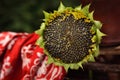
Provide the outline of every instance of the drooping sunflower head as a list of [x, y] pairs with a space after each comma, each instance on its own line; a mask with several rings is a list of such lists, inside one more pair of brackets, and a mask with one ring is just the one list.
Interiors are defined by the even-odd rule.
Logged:
[[70, 7], [66, 7], [61, 3], [57, 11], [55, 11], [52, 13], [48, 13], [44, 11], [45, 18], [43, 23], [41, 24], [40, 29], [35, 32], [40, 35], [40, 37], [37, 42], [37, 44], [44, 48], [44, 51], [48, 57], [48, 63], [55, 63], [55, 64], [60, 66], [64, 66], [67, 71], [69, 67], [70, 68], [73, 69], [77, 69], [80, 67], [82, 67], [82, 64], [88, 61], [92, 61], [94, 60], [94, 56], [97, 56], [99, 52], [99, 44], [102, 36], [104, 36], [104, 34], [100, 32], [100, 29], [102, 25], [101, 22], [94, 20], [93, 16], [93, 12], [89, 12], [89, 6], [91, 5], [84, 6], [86, 7], [81, 7], [81, 5], [75, 8]]

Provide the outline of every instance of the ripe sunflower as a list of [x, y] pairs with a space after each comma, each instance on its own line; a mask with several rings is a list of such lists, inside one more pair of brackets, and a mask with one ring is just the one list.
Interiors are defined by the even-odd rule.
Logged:
[[93, 15], [94, 11], [90, 12], [89, 11], [89, 6], [91, 5], [87, 5], [83, 7], [81, 5], [77, 7], [74, 8], [70, 7], [65, 7], [61, 2], [59, 8], [52, 13], [49, 13], [44, 11], [45, 18], [43, 23], [41, 24], [40, 29], [35, 32], [40, 35], [40, 37], [37, 41], [36, 43], [41, 47], [44, 48], [44, 52], [48, 57], [48, 63], [53, 63], [60, 66], [64, 66], [64, 67], [66, 70], [66, 72], [69, 68], [74, 69], [78, 69], [80, 66], [82, 69], [82, 64], [89, 61], [94, 61], [94, 57], [98, 55], [99, 51], [99, 44], [101, 40], [101, 37], [105, 35], [101, 32], [100, 31], [100, 30], [102, 26], [101, 22], [99, 21], [94, 20]]

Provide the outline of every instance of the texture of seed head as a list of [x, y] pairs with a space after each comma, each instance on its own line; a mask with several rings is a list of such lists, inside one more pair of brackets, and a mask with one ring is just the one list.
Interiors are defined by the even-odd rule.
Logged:
[[86, 20], [85, 18], [75, 19], [75, 17], [71, 14], [66, 16], [66, 14], [61, 14], [61, 15], [56, 17], [55, 19], [48, 23], [48, 26], [47, 24], [46, 28], [43, 33], [44, 34], [43, 37], [45, 44], [45, 48], [48, 52], [50, 55], [56, 59], [58, 59], [65, 63], [76, 63], [82, 60], [85, 56], [89, 54], [89, 50], [91, 49], [90, 47], [93, 43], [91, 39], [91, 38], [95, 35], [90, 32], [92, 31], [90, 31], [93, 24], [92, 22], [88, 22], [84, 21]]
[[87, 5], [83, 7], [80, 5], [74, 8], [64, 6], [61, 2], [57, 11], [56, 9], [53, 13], [49, 13], [45, 11], [44, 10], [44, 14], [45, 16], [44, 21], [41, 25], [39, 30], [35, 31], [36, 33], [40, 35], [39, 39], [36, 42], [36, 44], [43, 48], [43, 52], [47, 55], [48, 59], [47, 63], [54, 63], [55, 65], [62, 66], [64, 67], [67, 72], [69, 68], [72, 69], [79, 69], [80, 66], [82, 69], [82, 64], [87, 62], [90, 61], [94, 61], [94, 57], [97, 57], [99, 53], [99, 45], [103, 36], [105, 36], [105, 34], [100, 31], [102, 24], [100, 21], [94, 20], [93, 14], [94, 12], [95, 11], [89, 12], [89, 9], [90, 5]]

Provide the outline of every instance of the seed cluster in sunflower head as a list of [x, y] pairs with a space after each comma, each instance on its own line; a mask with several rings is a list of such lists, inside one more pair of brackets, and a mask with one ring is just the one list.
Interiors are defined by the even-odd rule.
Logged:
[[101, 32], [100, 31], [101, 26], [102, 26], [101, 22], [97, 21], [93, 19], [93, 12], [89, 12], [89, 6], [91, 5], [84, 6], [86, 7], [81, 7], [81, 5], [75, 8], [69, 7], [65, 7], [61, 2], [60, 6], [57, 11], [55, 11], [52, 13], [48, 13], [44, 11], [45, 17], [44, 21], [41, 25], [40, 29], [36, 31], [40, 36], [40, 37], [37, 42], [40, 46], [44, 48], [44, 52], [47, 54], [48, 58], [48, 63], [55, 63], [55, 64], [60, 66], [64, 66], [67, 71], [69, 67], [70, 68], [73, 69], [77, 69], [80, 67], [82, 67], [82, 64], [88, 61], [92, 61], [94, 60], [94, 56], [98, 55], [99, 51], [99, 44], [102, 36], [104, 36], [105, 35]]

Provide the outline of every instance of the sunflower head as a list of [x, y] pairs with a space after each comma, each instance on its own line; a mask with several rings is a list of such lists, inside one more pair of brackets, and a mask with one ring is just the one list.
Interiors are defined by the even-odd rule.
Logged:
[[68, 68], [75, 69], [79, 69], [77, 68], [82, 67], [82, 64], [88, 61], [94, 61], [94, 57], [98, 55], [99, 51], [99, 44], [101, 40], [101, 37], [106, 35], [99, 31], [102, 25], [100, 21], [98, 21], [94, 20], [93, 15], [93, 11], [91, 12], [89, 12], [89, 5], [82, 7], [81, 5], [77, 7], [74, 8], [70, 7], [65, 7], [61, 2], [59, 8], [52, 13], [49, 13], [44, 11], [45, 18], [43, 23], [41, 24], [40, 29], [35, 32], [40, 35], [40, 37], [37, 42], [37, 43], [39, 46], [44, 48], [44, 52], [48, 57], [48, 63], [53, 63], [60, 66], [64, 66], [65, 69], [68, 70]]

